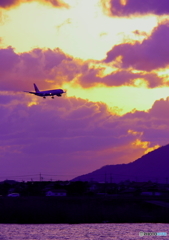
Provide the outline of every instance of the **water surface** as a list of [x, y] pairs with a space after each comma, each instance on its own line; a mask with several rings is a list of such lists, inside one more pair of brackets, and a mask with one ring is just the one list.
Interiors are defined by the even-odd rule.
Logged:
[[[169, 239], [169, 228], [169, 224], [159, 224], [161, 223], [155, 224], [148, 223], [136, 224], [123, 224], [106, 223], [102, 224], [44, 224], [0, 224], [0, 240], [49, 240], [53, 239], [64, 240], [108, 240], [127, 240], [134, 239], [132, 240], [143, 239], [150, 239], [148, 240], [157, 239]], [[168, 236], [149, 236], [139, 237], [139, 231], [148, 232], [167, 232]]]

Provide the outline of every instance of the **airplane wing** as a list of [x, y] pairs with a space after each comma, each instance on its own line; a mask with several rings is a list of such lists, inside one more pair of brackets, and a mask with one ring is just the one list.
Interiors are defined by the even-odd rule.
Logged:
[[35, 92], [23, 91], [24, 92], [30, 93], [33, 94], [37, 94]]

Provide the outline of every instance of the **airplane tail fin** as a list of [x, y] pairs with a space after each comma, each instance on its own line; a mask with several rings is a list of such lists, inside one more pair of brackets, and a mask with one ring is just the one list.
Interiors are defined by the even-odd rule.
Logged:
[[35, 83], [34, 84], [34, 88], [36, 93], [40, 91], [39, 90]]

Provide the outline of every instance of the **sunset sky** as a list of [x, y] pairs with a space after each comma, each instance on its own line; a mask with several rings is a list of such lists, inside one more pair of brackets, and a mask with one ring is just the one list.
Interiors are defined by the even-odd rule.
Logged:
[[[126, 163], [133, 161], [152, 150], [169, 143], [169, 51], [169, 0], [41, 0], [0, 0], [0, 144], [0, 181], [6, 179], [26, 180], [35, 179], [41, 173], [45, 180], [53, 179], [68, 180], [80, 175], [88, 173], [106, 165]], [[22, 91], [34, 91], [32, 83], [36, 83], [40, 90], [60, 88], [68, 91], [61, 97], [49, 98], [44, 99]]]

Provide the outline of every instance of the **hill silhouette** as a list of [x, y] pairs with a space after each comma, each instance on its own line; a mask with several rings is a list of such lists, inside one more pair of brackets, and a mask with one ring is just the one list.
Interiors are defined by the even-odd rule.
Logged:
[[118, 182], [127, 180], [134, 181], [140, 181], [138, 182], [146, 181], [159, 182], [164, 183], [168, 183], [169, 177], [169, 144], [165, 146], [163, 146], [144, 155], [140, 158], [131, 163], [125, 164], [110, 165], [104, 166], [101, 168], [90, 173], [74, 178], [73, 181], [86, 181], [109, 182]]

